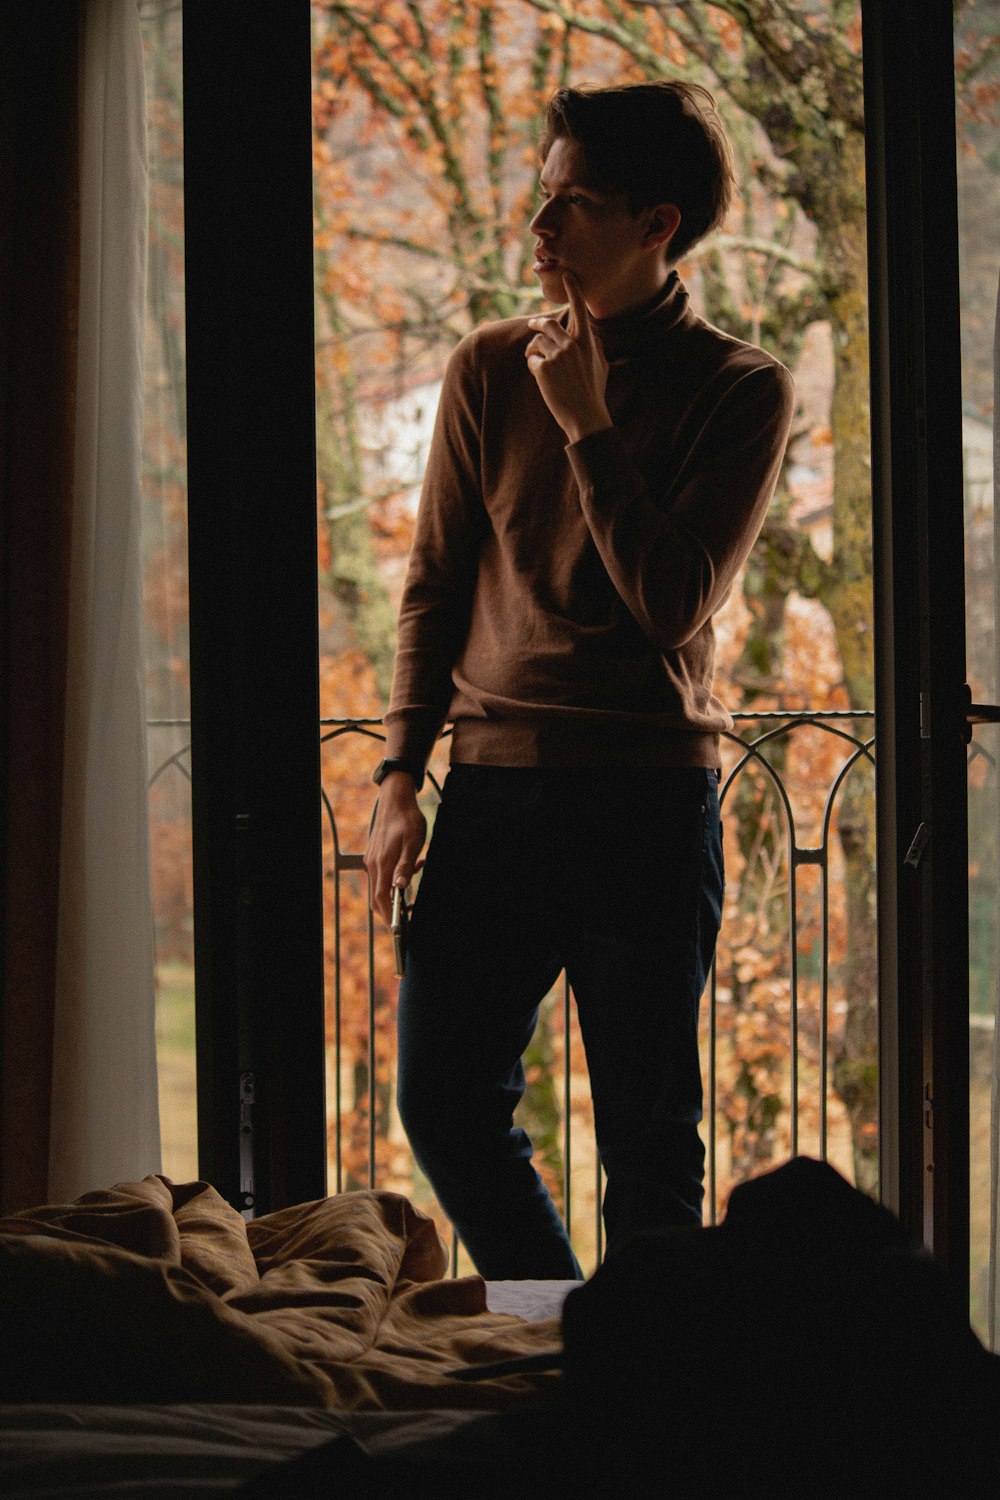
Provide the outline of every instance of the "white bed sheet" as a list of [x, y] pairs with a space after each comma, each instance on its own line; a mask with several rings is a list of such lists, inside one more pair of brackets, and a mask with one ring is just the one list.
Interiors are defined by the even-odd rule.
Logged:
[[538, 1321], [560, 1317], [563, 1303], [568, 1293], [582, 1283], [574, 1281], [527, 1281], [487, 1281], [487, 1304], [491, 1311], [499, 1313], [510, 1313], [530, 1321]]

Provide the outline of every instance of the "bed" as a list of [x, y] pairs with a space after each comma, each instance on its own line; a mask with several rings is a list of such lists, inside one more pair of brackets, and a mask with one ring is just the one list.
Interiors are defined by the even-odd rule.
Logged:
[[799, 1158], [734, 1190], [722, 1225], [641, 1235], [614, 1252], [587, 1283], [485, 1283], [475, 1276], [446, 1280], [446, 1254], [432, 1222], [404, 1198], [387, 1192], [352, 1193], [289, 1208], [247, 1223], [208, 1186], [150, 1178], [0, 1221], [0, 1491], [11, 1500], [202, 1500], [227, 1494], [246, 1500], [384, 1500], [433, 1494], [436, 1500], [606, 1500], [606, 1496], [771, 1494], [782, 1497], [995, 1496], [1000, 1465], [1000, 1360], [977, 1340], [942, 1268], [907, 1240], [895, 1218], [821, 1163]]
[[374, 1453], [392, 1453], [455, 1432], [488, 1414], [541, 1410], [560, 1376], [550, 1365], [559, 1358], [561, 1303], [574, 1283], [486, 1283], [477, 1276], [448, 1279], [446, 1254], [433, 1222], [400, 1195], [383, 1192], [348, 1193], [279, 1211], [248, 1223], [206, 1183], [175, 1184], [160, 1176], [86, 1195], [73, 1204], [42, 1207], [0, 1221], [0, 1493], [10, 1497], [199, 1497], [226, 1495], [342, 1435]]

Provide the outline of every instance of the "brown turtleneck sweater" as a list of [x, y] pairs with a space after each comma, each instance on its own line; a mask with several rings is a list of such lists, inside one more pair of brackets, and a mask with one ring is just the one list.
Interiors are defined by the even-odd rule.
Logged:
[[778, 474], [792, 415], [793, 385], [787, 369], [758, 348], [729, 337], [692, 313], [684, 286], [674, 273], [654, 306], [594, 323], [610, 365], [606, 400], [614, 425], [569, 445], [541, 396], [523, 354], [531, 333], [524, 318], [483, 325], [457, 345], [446, 371], [401, 609], [392, 699], [387, 718], [387, 755], [424, 763], [445, 720], [453, 721], [452, 761], [515, 766], [718, 766], [718, 733], [733, 722], [712, 691], [715, 644], [712, 621], [760, 531]]

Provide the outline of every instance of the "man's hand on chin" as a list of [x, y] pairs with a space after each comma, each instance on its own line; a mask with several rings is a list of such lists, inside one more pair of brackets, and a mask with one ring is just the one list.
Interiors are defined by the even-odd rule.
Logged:
[[528, 320], [533, 335], [525, 350], [528, 366], [551, 413], [572, 444], [590, 433], [612, 426], [605, 398], [608, 367], [600, 341], [594, 332], [578, 280], [573, 272], [567, 271], [562, 276], [569, 300], [569, 321], [565, 330], [555, 317], [538, 317]]

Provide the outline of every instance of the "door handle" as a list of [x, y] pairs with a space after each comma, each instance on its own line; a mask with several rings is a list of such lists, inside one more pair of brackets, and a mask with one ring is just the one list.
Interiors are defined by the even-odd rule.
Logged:
[[965, 726], [964, 730], [966, 743], [971, 743], [973, 726], [977, 724], [1000, 723], [1000, 705], [973, 703], [972, 698], [972, 691], [970, 686], [965, 684]]

